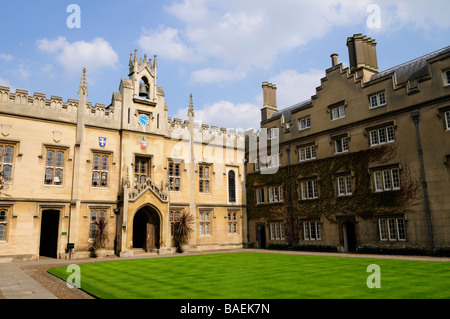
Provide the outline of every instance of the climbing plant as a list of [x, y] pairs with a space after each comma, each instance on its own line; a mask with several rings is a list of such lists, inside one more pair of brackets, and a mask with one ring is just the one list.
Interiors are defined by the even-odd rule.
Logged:
[[[419, 178], [411, 173], [408, 167], [403, 165], [400, 170], [401, 186], [399, 190], [380, 192], [373, 192], [370, 164], [382, 165], [389, 162], [395, 156], [395, 149], [391, 146], [383, 146], [377, 148], [364, 150], [290, 165], [290, 184], [288, 180], [288, 170], [287, 166], [280, 167], [275, 174], [250, 173], [247, 178], [248, 212], [250, 219], [267, 218], [282, 219], [286, 220], [286, 238], [290, 238], [291, 222], [289, 199], [289, 190], [291, 190], [294, 231], [298, 236], [300, 224], [300, 218], [318, 218], [322, 216], [330, 219], [337, 214], [350, 214], [365, 218], [402, 212], [406, 212], [412, 208], [419, 188]], [[283, 202], [277, 203], [255, 204], [255, 186], [283, 184]], [[317, 178], [319, 197], [314, 199], [302, 200], [300, 192], [300, 181], [304, 178], [312, 178]], [[345, 172], [352, 174], [352, 194], [348, 196], [337, 196], [337, 176]]]

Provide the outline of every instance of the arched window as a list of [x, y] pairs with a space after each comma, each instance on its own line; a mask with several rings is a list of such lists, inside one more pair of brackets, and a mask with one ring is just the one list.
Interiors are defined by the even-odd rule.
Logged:
[[60, 150], [56, 150], [48, 149], [46, 153], [46, 164], [44, 184], [49, 185], [62, 185], [63, 181], [64, 157], [64, 151]]
[[232, 170], [231, 169], [228, 173], [228, 199], [230, 203], [232, 202], [236, 202], [236, 187], [235, 172]]
[[108, 187], [108, 179], [109, 159], [109, 155], [105, 154], [94, 154], [93, 157], [93, 165], [92, 182], [92, 186], [95, 187]]
[[143, 77], [140, 82], [139, 89], [139, 97], [144, 99], [148, 99], [149, 97], [149, 85], [148, 81], [146, 77]]

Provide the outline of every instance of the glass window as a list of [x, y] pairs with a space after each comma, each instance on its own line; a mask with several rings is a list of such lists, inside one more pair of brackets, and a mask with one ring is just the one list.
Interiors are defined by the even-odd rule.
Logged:
[[[92, 182], [92, 186], [95, 187], [107, 187], [108, 185], [108, 177], [109, 159], [109, 155], [101, 154], [94, 154], [93, 157], [93, 163]], [[139, 178], [140, 174], [135, 174], [135, 182], [137, 177]], [[136, 166], [135, 169], [136, 171]]]
[[228, 200], [231, 204], [231, 202], [236, 202], [236, 187], [235, 172], [232, 170], [231, 169], [228, 173]]
[[64, 151], [52, 149], [48, 149], [46, 153], [46, 164], [44, 180], [44, 184], [49, 185], [63, 185], [64, 165]]
[[0, 241], [6, 241], [7, 237], [7, 233], [8, 219], [7, 220], [8, 214], [8, 210], [6, 209], [0, 209]]

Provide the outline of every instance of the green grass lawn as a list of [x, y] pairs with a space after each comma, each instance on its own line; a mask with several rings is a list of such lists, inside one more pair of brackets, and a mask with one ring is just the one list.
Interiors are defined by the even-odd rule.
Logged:
[[[437, 299], [450, 298], [450, 263], [446, 262], [413, 261], [338, 257], [292, 255], [259, 253], [226, 253], [222, 254], [179, 256], [173, 257], [101, 262], [80, 264], [81, 274], [81, 289], [100, 298], [109, 299], [286, 299], [307, 299], [311, 298], [324, 299], [392, 299]], [[376, 264], [380, 267], [381, 288], [368, 289], [366, 282], [371, 273], [367, 273], [367, 267], [372, 264]], [[50, 269], [49, 272], [65, 280], [70, 274], [66, 266]]]

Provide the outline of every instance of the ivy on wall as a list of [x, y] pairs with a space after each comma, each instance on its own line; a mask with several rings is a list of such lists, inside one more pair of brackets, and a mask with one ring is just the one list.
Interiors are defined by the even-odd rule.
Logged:
[[[416, 196], [419, 188], [419, 179], [412, 175], [407, 167], [401, 167], [400, 172], [401, 186], [399, 190], [382, 192], [374, 192], [372, 175], [370, 167], [376, 165], [382, 166], [392, 160], [395, 154], [395, 149], [390, 145], [335, 156], [322, 159], [318, 159], [290, 165], [290, 186], [292, 197], [292, 210], [297, 224], [299, 218], [317, 218], [324, 216], [329, 219], [337, 214], [350, 214], [365, 218], [371, 218], [375, 216], [403, 213], [412, 208], [412, 202]], [[289, 195], [288, 166], [283, 166], [274, 174], [262, 174], [258, 172], [248, 174], [247, 179], [248, 213], [250, 219], [269, 218], [283, 218], [289, 221]], [[255, 204], [255, 187], [269, 185], [283, 184], [283, 203]], [[319, 197], [315, 199], [302, 200], [300, 192], [300, 181], [304, 178], [317, 178]], [[352, 196], [337, 196], [337, 176], [343, 173], [352, 175]]]

